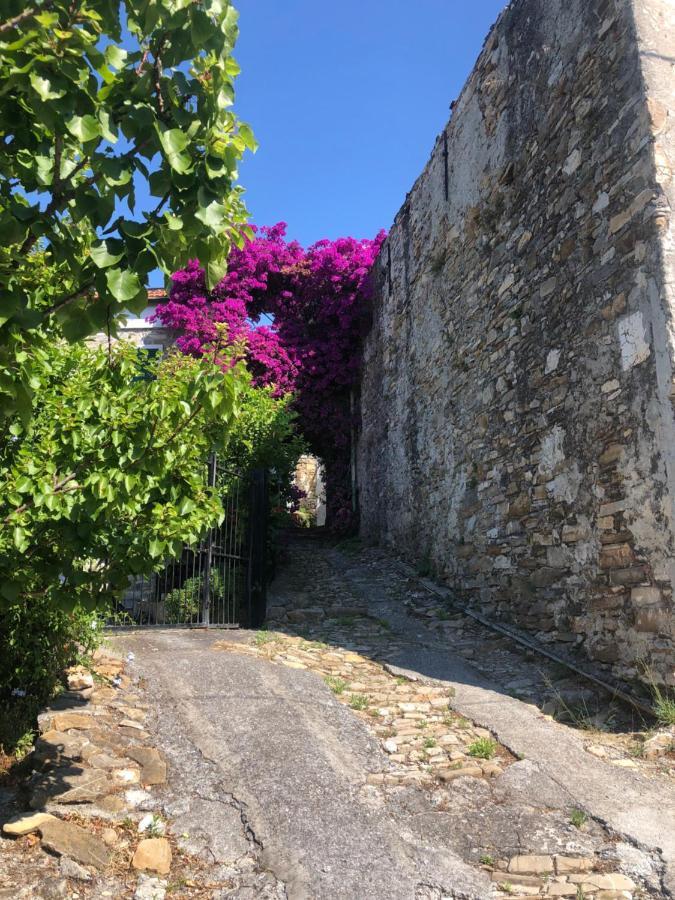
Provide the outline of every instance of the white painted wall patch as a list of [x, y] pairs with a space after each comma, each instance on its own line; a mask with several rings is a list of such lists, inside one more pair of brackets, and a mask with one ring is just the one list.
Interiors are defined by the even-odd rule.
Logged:
[[647, 338], [642, 313], [638, 311], [619, 320], [617, 324], [618, 335], [621, 353], [622, 369], [626, 371], [645, 361], [650, 356], [650, 348]]

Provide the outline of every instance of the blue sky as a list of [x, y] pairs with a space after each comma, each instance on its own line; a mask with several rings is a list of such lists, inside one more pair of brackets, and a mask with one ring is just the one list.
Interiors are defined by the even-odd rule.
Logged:
[[[237, 81], [236, 112], [253, 127], [261, 148], [242, 163], [240, 175], [252, 221], [264, 225], [286, 220], [289, 236], [306, 245], [325, 237], [373, 237], [380, 228], [388, 228], [406, 195], [428, 159], [436, 137], [449, 117], [449, 105], [458, 95], [505, 0], [419, 0], [415, 3], [399, 0], [238, 0], [241, 34], [235, 55], [243, 70]], [[151, 275], [151, 286], [162, 285], [161, 273]]]
[[290, 235], [304, 244], [348, 234], [368, 238], [389, 225], [428, 158], [435, 139], [449, 117], [449, 103], [458, 96], [489, 30], [507, 0], [354, 0], [239, 0], [241, 37], [235, 54], [243, 70], [238, 80], [236, 110], [253, 127], [261, 149], [241, 167], [241, 181], [253, 220], [264, 225], [287, 220]]

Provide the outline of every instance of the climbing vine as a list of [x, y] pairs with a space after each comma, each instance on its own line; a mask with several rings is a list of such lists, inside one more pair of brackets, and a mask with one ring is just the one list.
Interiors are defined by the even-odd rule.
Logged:
[[284, 222], [271, 227], [254, 228], [254, 238], [230, 254], [227, 275], [209, 292], [203, 270], [196, 260], [173, 276], [169, 301], [157, 307], [157, 319], [180, 333], [176, 344], [188, 355], [202, 355], [225, 325], [229, 344], [238, 345], [256, 384], [271, 386], [278, 396], [292, 394], [300, 431], [326, 468], [329, 523], [344, 530], [353, 523], [350, 475], [350, 454], [354, 422], [350, 399], [359, 373], [361, 340], [368, 323], [372, 265], [386, 234], [380, 232], [372, 241], [349, 238], [319, 241], [305, 250], [297, 241], [287, 241]]

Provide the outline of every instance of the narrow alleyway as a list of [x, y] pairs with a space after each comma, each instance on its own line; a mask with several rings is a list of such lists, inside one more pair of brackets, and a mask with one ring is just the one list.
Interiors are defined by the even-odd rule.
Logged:
[[[549, 897], [596, 898], [667, 897], [673, 891], [675, 786], [672, 755], [636, 754], [629, 714], [566, 674], [526, 656], [465, 619], [439, 608], [417, 579], [384, 552], [302, 538], [293, 542], [271, 592], [269, 628], [258, 632], [148, 632], [123, 638], [123, 646], [135, 652], [134, 667], [151, 690], [157, 741], [168, 758], [171, 788], [177, 795], [174, 829], [196, 851], [228, 870], [254, 847], [257, 868], [267, 874], [263, 894], [250, 887], [221, 896], [286, 896], [292, 898], [336, 898]], [[586, 710], [583, 730], [558, 723], [539, 709], [554, 710], [555, 702], [568, 712]]]

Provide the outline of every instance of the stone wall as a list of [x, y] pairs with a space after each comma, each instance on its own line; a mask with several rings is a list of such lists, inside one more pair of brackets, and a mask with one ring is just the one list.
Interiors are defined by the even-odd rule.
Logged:
[[390, 545], [411, 558], [426, 559], [466, 602], [525, 627], [544, 640], [563, 642], [625, 677], [643, 677], [645, 666], [660, 680], [675, 683], [673, 598], [674, 568], [675, 432], [673, 377], [675, 354], [675, 253], [671, 217], [675, 196], [671, 167], [675, 161], [675, 105], [673, 98], [675, 7], [673, 0], [514, 0], [497, 21], [424, 170], [401, 209], [375, 266], [378, 285], [371, 330], [365, 345], [358, 458], [362, 537]]
[[294, 483], [305, 495], [300, 503], [300, 508], [309, 512], [311, 524], [318, 527], [324, 526], [326, 522], [326, 502], [324, 476], [324, 469], [319, 459], [312, 455], [304, 454], [299, 458], [294, 475]]

